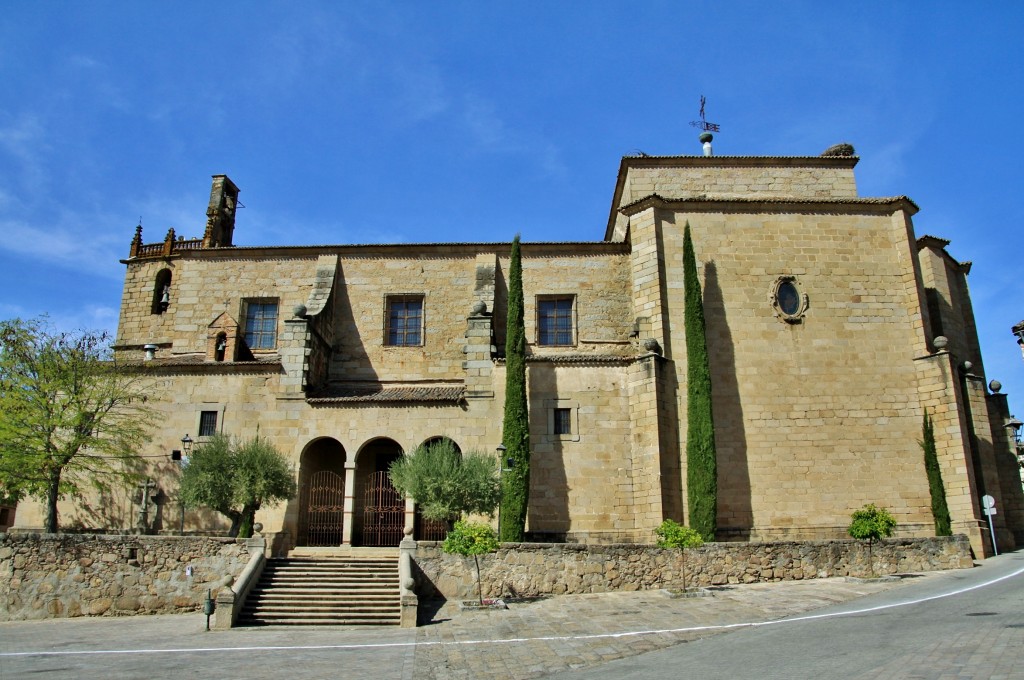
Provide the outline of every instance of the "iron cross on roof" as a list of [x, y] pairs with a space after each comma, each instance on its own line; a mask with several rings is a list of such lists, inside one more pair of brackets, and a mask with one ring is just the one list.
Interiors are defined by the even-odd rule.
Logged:
[[705, 116], [705, 104], [706, 100], [703, 94], [700, 98], [700, 121], [691, 121], [689, 124], [702, 130], [708, 132], [720, 132], [720, 126], [715, 123], [707, 122]]

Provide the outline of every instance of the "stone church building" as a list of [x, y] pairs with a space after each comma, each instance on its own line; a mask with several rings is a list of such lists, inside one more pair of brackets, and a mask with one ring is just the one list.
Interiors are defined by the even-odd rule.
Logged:
[[[993, 551], [981, 497], [996, 498], [995, 532], [1001, 550], [1024, 542], [1024, 507], [1005, 395], [987, 386], [966, 279], [972, 264], [956, 261], [942, 238], [916, 235], [911, 219], [919, 208], [908, 197], [859, 197], [853, 172], [858, 160], [847, 146], [809, 157], [627, 156], [621, 162], [601, 240], [522, 244], [532, 453], [528, 530], [533, 539], [590, 542], [653, 542], [653, 530], [665, 517], [685, 521], [686, 358], [683, 322], [682, 230], [690, 223], [703, 288], [718, 455], [718, 540], [820, 539], [845, 536], [851, 512], [870, 502], [888, 508], [899, 522], [898, 535], [923, 536], [935, 533], [920, 440], [925, 410], [934, 418], [939, 458], [955, 532], [967, 534], [977, 555]], [[449, 438], [461, 449], [494, 452], [501, 441], [509, 243], [265, 246], [236, 245], [235, 221], [239, 190], [225, 175], [215, 175], [203, 238], [145, 242], [138, 227], [128, 257], [115, 352], [120, 360], [141, 361], [152, 378], [160, 418], [145, 454], [158, 487], [147, 527], [178, 531], [177, 464], [170, 459], [186, 434], [199, 443], [214, 433], [267, 437], [292, 461], [300, 492], [295, 500], [259, 512], [279, 552], [296, 545], [396, 545], [409, 525], [417, 538], [436, 538], [439, 532], [391, 489], [385, 474], [390, 462], [437, 438]], [[134, 526], [139, 497], [62, 505], [66, 526]], [[210, 513], [188, 510], [183, 519], [185, 531], [214, 530], [220, 520]], [[17, 516], [19, 526], [41, 526], [40, 509], [24, 503]]]

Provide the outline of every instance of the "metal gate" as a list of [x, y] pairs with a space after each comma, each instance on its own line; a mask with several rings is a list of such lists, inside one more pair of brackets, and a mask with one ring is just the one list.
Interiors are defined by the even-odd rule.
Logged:
[[391, 483], [387, 471], [378, 471], [370, 474], [365, 487], [362, 543], [364, 546], [397, 547], [402, 540], [405, 521], [405, 501]]
[[309, 485], [306, 524], [306, 546], [341, 546], [343, 539], [344, 505], [344, 477], [330, 470], [315, 472], [311, 477]]

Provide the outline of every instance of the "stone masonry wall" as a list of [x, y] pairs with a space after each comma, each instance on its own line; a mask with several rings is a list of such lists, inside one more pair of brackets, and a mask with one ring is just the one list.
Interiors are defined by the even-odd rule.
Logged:
[[202, 537], [115, 536], [63, 534], [0, 534], [0, 620], [17, 620], [72, 617], [175, 613], [200, 610], [208, 589], [216, 596], [218, 590], [232, 581], [250, 559], [245, 542], [233, 539]]
[[[505, 544], [496, 554], [480, 556], [480, 566], [484, 597], [556, 595], [682, 587], [683, 562], [679, 551], [639, 545]], [[846, 576], [866, 576], [869, 572], [867, 543], [850, 540], [756, 543], [714, 543], [686, 551], [685, 565], [687, 585], [719, 585]], [[873, 545], [874, 573], [889, 574], [973, 567], [967, 537], [959, 535], [948, 538], [888, 539]], [[463, 598], [477, 595], [474, 560], [441, 552], [440, 543], [420, 541], [415, 556], [419, 597]]]

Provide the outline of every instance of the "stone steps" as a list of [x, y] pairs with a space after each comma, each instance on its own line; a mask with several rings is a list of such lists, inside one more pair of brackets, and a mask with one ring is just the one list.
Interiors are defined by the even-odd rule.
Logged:
[[356, 557], [304, 557], [269, 560], [259, 581], [252, 590], [239, 616], [239, 625], [248, 626], [271, 625], [400, 625], [400, 605], [397, 551], [391, 550], [389, 556], [363, 555]]

